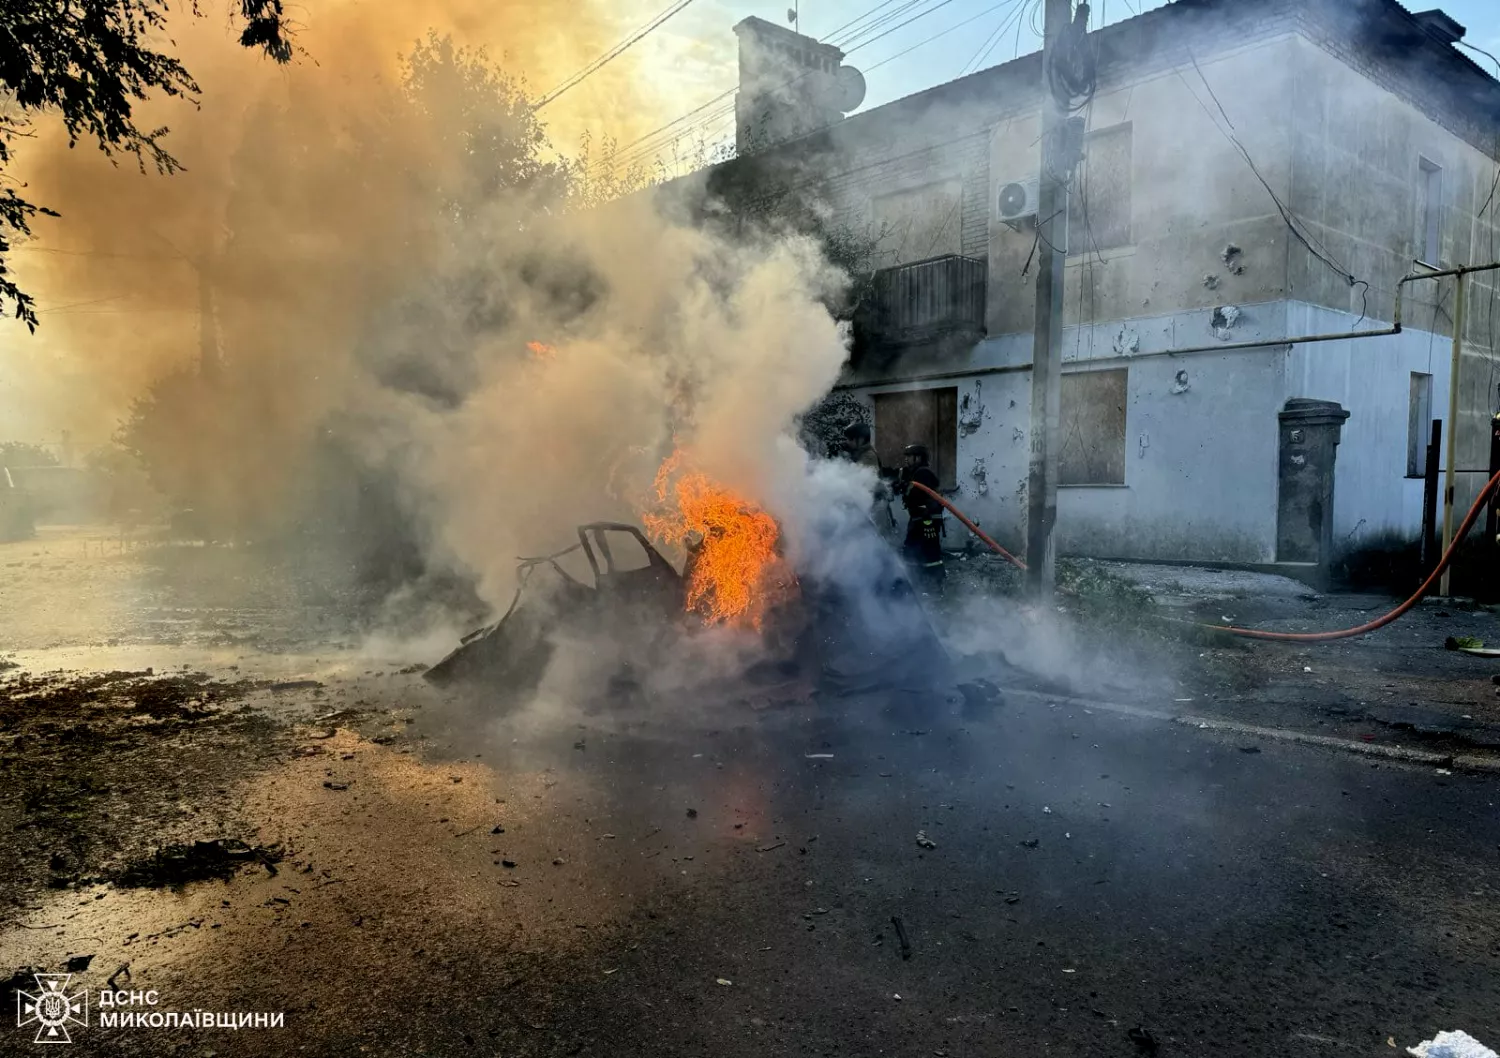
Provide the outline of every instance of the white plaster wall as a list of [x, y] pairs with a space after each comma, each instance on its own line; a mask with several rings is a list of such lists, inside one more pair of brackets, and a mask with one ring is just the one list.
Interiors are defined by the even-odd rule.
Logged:
[[[1427, 331], [1408, 329], [1397, 335], [1294, 346], [1286, 355], [1286, 396], [1338, 401], [1351, 415], [1344, 425], [1336, 466], [1333, 537], [1336, 550], [1347, 550], [1378, 542], [1384, 534], [1413, 540], [1420, 530], [1424, 480], [1405, 478], [1411, 372], [1432, 374], [1432, 418], [1444, 419], [1444, 454], [1451, 434], [1447, 424], [1451, 339]], [[1383, 323], [1359, 322], [1356, 315], [1292, 301], [1288, 311], [1295, 333], [1328, 333], [1389, 326]]]
[[[1414, 538], [1419, 528], [1423, 482], [1405, 478], [1410, 372], [1432, 373], [1434, 416], [1445, 419], [1449, 341], [1425, 331], [1408, 330], [1397, 336], [1245, 350], [1167, 355], [1170, 349], [1213, 342], [1271, 339], [1293, 335], [1382, 328], [1387, 324], [1300, 303], [1275, 302], [1240, 307], [1238, 324], [1216, 337], [1206, 311], [1147, 317], [1064, 330], [1065, 371], [1128, 367], [1125, 485], [1073, 486], [1058, 490], [1058, 548], [1066, 554], [1177, 561], [1268, 563], [1275, 561], [1279, 411], [1293, 397], [1336, 400], [1349, 411], [1335, 471], [1334, 545], [1342, 549], [1373, 543], [1382, 532]], [[967, 356], [942, 362], [942, 369], [982, 372], [955, 379], [862, 386], [858, 394], [953, 385], [985, 409], [976, 429], [961, 427], [957, 447], [958, 504], [1004, 544], [1020, 547], [1024, 538], [1030, 390], [1030, 335], [1008, 335], [980, 342]], [[982, 463], [983, 484], [974, 474]]]

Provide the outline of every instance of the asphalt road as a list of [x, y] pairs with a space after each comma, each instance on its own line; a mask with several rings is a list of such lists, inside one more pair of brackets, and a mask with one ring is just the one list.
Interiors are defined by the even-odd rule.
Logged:
[[[511, 742], [506, 728], [463, 729], [458, 745], [496, 776], [546, 775], [522, 817], [516, 788], [483, 818], [510, 819], [506, 837], [453, 835], [489, 845], [472, 898], [446, 895], [439, 876], [457, 857], [441, 827], [412, 844], [389, 805], [367, 803], [363, 821], [320, 788], [336, 831], [365, 831], [377, 858], [308, 874], [335, 903], [317, 904], [295, 866], [273, 879], [198, 884], [155, 909], [131, 904], [118, 928], [188, 916], [198, 906], [254, 905], [261, 917], [190, 932], [194, 948], [127, 950], [138, 981], [190, 1008], [285, 1011], [286, 1027], [271, 1033], [76, 1031], [78, 1053], [538, 1055], [1132, 1055], [1150, 1052], [1128, 1036], [1143, 1028], [1162, 1055], [1246, 1056], [1392, 1053], [1449, 1027], [1500, 1040], [1500, 784], [1279, 743], [1252, 746], [1188, 728], [1069, 705], [995, 704], [988, 715], [883, 714], [869, 702], [846, 702], [817, 718], [782, 710], [721, 725], [642, 726], [627, 734], [573, 725]], [[403, 758], [441, 784], [477, 776], [444, 755], [445, 722], [427, 721], [426, 764]], [[5, 1035], [1, 1049], [30, 1054], [30, 1035]], [[300, 852], [332, 864], [307, 836]], [[292, 895], [260, 901], [273, 883]]]
[[[676, 844], [701, 846], [690, 877], [665, 876], [613, 941], [528, 980], [508, 1002], [432, 1026], [434, 1053], [461, 1053], [465, 1034], [504, 1054], [803, 1055], [1130, 1055], [1144, 1051], [1127, 1034], [1141, 1026], [1167, 1055], [1371, 1054], [1461, 1026], [1481, 1039], [1500, 1040], [1500, 930], [1493, 909], [1500, 894], [1500, 786], [1492, 779], [1446, 776], [1276, 743], [1254, 747], [1167, 725], [1073, 707], [999, 706], [989, 718], [807, 723], [721, 734], [703, 759], [684, 755], [681, 744], [614, 746], [612, 763], [590, 743], [586, 764], [627, 810], [642, 799], [665, 818], [675, 805], [697, 805], [698, 817], [675, 825]], [[774, 841], [750, 846], [731, 837], [742, 791], [754, 789]], [[901, 918], [909, 959], [890, 919]]]
[[[229, 881], [192, 882], [181, 889], [127, 889], [97, 880], [16, 894], [0, 911], [0, 971], [59, 970], [72, 955], [94, 955], [74, 983], [95, 992], [127, 962], [131, 988], [158, 990], [163, 1010], [275, 1011], [286, 1019], [278, 1030], [124, 1029], [77, 1027], [69, 1053], [153, 1055], [710, 1056], [1128, 1056], [1145, 1054], [1223, 1056], [1390, 1054], [1453, 1027], [1500, 1046], [1500, 779], [1411, 767], [1282, 742], [1260, 743], [1034, 695], [972, 707], [862, 700], [749, 707], [651, 703], [637, 715], [545, 713], [502, 722], [487, 702], [443, 700], [395, 665], [273, 696], [276, 722], [302, 717], [241, 762], [162, 736], [149, 776], [137, 742], [104, 780], [116, 788], [85, 809], [101, 844], [140, 849], [170, 832], [173, 841], [231, 834], [286, 850], [276, 875], [251, 864]], [[30, 1030], [0, 1028], [0, 1054], [36, 1054]], [[305, 718], [347, 708], [348, 718], [314, 724]], [[163, 795], [155, 815], [138, 811], [147, 793]], [[171, 754], [183, 754], [180, 793], [172, 779]], [[124, 752], [98, 740], [92, 754]]]

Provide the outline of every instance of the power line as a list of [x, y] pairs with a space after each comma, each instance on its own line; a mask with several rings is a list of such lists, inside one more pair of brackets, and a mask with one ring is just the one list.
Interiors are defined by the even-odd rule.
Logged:
[[953, 2], [953, 0], [940, 0], [935, 5], [915, 15], [911, 18], [875, 36], [863, 41], [854, 48], [848, 50], [851, 52], [866, 46], [894, 33], [920, 19], [929, 15]]
[[840, 34], [866, 19], [876, 12], [901, 0], [885, 0], [882, 3], [829, 32], [823, 39], [831, 41]]
[[841, 46], [851, 45], [902, 16], [912, 9], [919, 6], [928, 0], [908, 0], [901, 6], [874, 20], [841, 38], [837, 43]]
[[37, 313], [57, 313], [72, 309], [120, 300], [131, 295], [120, 294], [108, 297], [47, 307], [39, 309]]
[[90, 250], [72, 250], [57, 248], [24, 245], [11, 248], [11, 252], [27, 252], [80, 257], [149, 260], [161, 261], [178, 260], [177, 255], [113, 252]]
[[533, 110], [539, 110], [552, 102], [616, 58], [691, 4], [695, 0], [678, 0], [645, 26], [615, 46], [603, 55], [577, 72], [539, 99], [533, 106]]
[[[617, 171], [638, 163], [672, 141], [703, 127], [712, 125], [728, 114], [734, 105], [719, 106], [739, 89], [735, 86], [724, 91], [693, 110], [638, 138], [599, 162], [597, 169], [608, 167]], [[939, 2], [884, 32], [845, 49], [846, 56], [946, 6], [953, 0], [939, 0]], [[893, 0], [885, 0], [840, 29], [863, 21], [890, 4]], [[878, 20], [882, 25], [891, 18], [896, 17], [923, 0], [909, 0], [904, 6]], [[787, 88], [808, 76], [811, 71], [807, 71], [783, 83], [780, 88]]]
[[1017, 0], [1004, 0], [994, 5], [909, 47], [865, 68], [869, 72], [906, 55], [915, 50], [1004, 7], [1019, 1]]
[[[1027, 0], [1013, 0], [1016, 4], [1015, 8], [1001, 20], [991, 35], [983, 42], [968, 62], [961, 68], [960, 76], [979, 69], [1013, 21], [1019, 21]], [[1003, 4], [998, 6], [1008, 6]]]

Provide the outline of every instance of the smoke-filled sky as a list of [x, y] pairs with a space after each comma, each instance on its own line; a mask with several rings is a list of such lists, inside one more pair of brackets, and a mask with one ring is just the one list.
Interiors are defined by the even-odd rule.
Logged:
[[[113, 169], [87, 143], [69, 153], [44, 122], [41, 140], [23, 145], [19, 174], [30, 180], [30, 197], [63, 210], [64, 220], [40, 222], [37, 241], [14, 256], [21, 276], [42, 302], [44, 329], [34, 338], [7, 320], [0, 329], [0, 436], [55, 443], [64, 428], [83, 446], [103, 440], [144, 379], [196, 353], [198, 293], [195, 247], [222, 197], [239, 124], [255, 99], [315, 80], [324, 92], [358, 98], [361, 84], [396, 71], [397, 57], [429, 29], [452, 33], [459, 44], [482, 45], [534, 91], [548, 90], [660, 12], [661, 0], [601, 0], [563, 5], [475, 0], [321, 0], [301, 8], [302, 69], [282, 70], [234, 46], [222, 13], [184, 22], [174, 31], [182, 55], [204, 89], [201, 112], [178, 103], [146, 108], [143, 124], [171, 124], [168, 145], [190, 171], [174, 177], [140, 176], [129, 158]], [[706, 0], [692, 5], [544, 111], [551, 136], [566, 152], [585, 131], [627, 143], [733, 89], [736, 75], [733, 24], [752, 14], [786, 25], [788, 8], [797, 5], [804, 32], [836, 42], [888, 15], [890, 19], [847, 46], [850, 63], [866, 71], [869, 87], [865, 109], [1037, 48], [1038, 0]], [[1443, 7], [1468, 28], [1468, 41], [1500, 51], [1500, 9], [1490, 0], [1447, 0]], [[719, 102], [688, 136], [712, 143], [732, 137], [732, 117]], [[1092, 13], [1095, 25], [1116, 22], [1163, 0], [1098, 0]]]
[[[380, 96], [400, 78], [400, 59], [430, 30], [452, 35], [457, 44], [482, 48], [533, 92], [545, 91], [607, 49], [656, 11], [656, 0], [587, 0], [560, 6], [515, 0], [321, 0], [298, 6], [300, 56], [286, 69], [236, 45], [224, 4], [206, 3], [207, 18], [180, 17], [173, 29], [176, 50], [202, 88], [201, 110], [174, 100], [148, 104], [137, 113], [140, 127], [171, 126], [165, 145], [187, 169], [173, 176], [141, 175], [130, 156], [113, 165], [88, 142], [69, 150], [59, 129], [44, 116], [36, 122], [37, 139], [20, 142], [12, 175], [26, 181], [25, 195], [64, 214], [61, 220], [38, 218], [34, 241], [12, 255], [20, 279], [37, 297], [44, 326], [34, 338], [12, 321], [0, 325], [0, 437], [53, 443], [67, 429], [81, 448], [103, 441], [143, 382], [198, 353], [198, 258], [223, 235], [231, 192], [245, 198], [249, 169], [265, 184], [265, 202], [275, 190], [275, 151], [285, 163], [317, 156], [360, 124], [379, 120]], [[682, 101], [673, 86], [643, 74], [644, 51], [625, 55], [545, 111], [548, 131], [561, 150], [572, 153], [585, 130], [629, 138], [672, 115]], [[259, 158], [246, 158], [247, 130], [256, 119], [284, 123], [283, 132], [260, 135]], [[284, 108], [286, 119], [272, 118], [266, 108]], [[289, 261], [300, 256], [294, 243], [284, 248]]]

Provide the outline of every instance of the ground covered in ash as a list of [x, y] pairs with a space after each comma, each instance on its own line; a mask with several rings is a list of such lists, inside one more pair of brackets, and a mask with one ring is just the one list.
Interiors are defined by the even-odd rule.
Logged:
[[[299, 615], [274, 614], [263, 648], [203, 642], [229, 594], [194, 594], [197, 572], [165, 588], [150, 564], [123, 551], [88, 569], [112, 635], [86, 632], [88, 613], [54, 614], [44, 643], [0, 605], [0, 633], [14, 664], [0, 678], [0, 1004], [43, 972], [73, 973], [71, 988], [154, 991], [157, 1012], [281, 1013], [281, 1028], [141, 1027], [71, 1026], [74, 1050], [87, 1055], [670, 1055], [1327, 1055], [1394, 1052], [1449, 1027], [1499, 1041], [1500, 788], [1494, 778], [1162, 720], [1175, 704], [1291, 713], [1264, 690], [1311, 675], [1299, 655], [1167, 635], [1158, 585], [1147, 593], [1113, 571], [1071, 573], [1062, 620], [976, 600], [962, 582], [933, 611], [966, 666], [967, 691], [916, 702], [882, 696], [664, 698], [624, 711], [555, 696], [503, 715], [486, 693], [438, 694], [418, 672], [452, 643], [399, 645], [345, 637], [336, 596]], [[297, 597], [277, 570], [223, 557], [266, 598]], [[127, 618], [139, 590], [177, 623], [132, 626]], [[0, 1053], [30, 1053], [33, 1031], [0, 1026]], [[80, 571], [46, 564], [8, 568], [63, 586]], [[1325, 692], [1302, 715], [1313, 726], [1333, 696]], [[44, 587], [10, 583], [0, 601]]]

